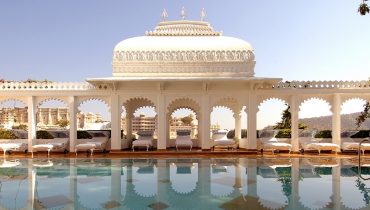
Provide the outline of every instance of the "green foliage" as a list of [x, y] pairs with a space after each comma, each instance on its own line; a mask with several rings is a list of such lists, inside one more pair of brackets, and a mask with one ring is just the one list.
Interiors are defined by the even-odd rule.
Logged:
[[314, 169], [315, 172], [320, 175], [331, 175], [332, 173], [332, 168], [330, 167], [318, 167]]
[[[227, 138], [230, 139], [234, 139], [235, 137], [235, 130], [233, 129], [234, 130], [230, 130], [227, 134]], [[247, 131], [246, 129], [242, 129], [241, 132], [241, 138], [247, 138]]]
[[279, 130], [279, 131], [275, 137], [278, 138], [291, 138], [291, 129], [283, 129]]
[[0, 130], [0, 139], [15, 139], [17, 138], [15, 134], [9, 130]]
[[369, 6], [364, 2], [369, 0], [362, 0], [362, 2], [359, 6], [358, 11], [361, 15], [367, 15], [365, 14], [370, 13], [370, 9]]
[[64, 128], [65, 128], [69, 125], [69, 121], [65, 119], [63, 120], [64, 119], [60, 120], [56, 123], [59, 127]]
[[361, 130], [355, 134], [350, 137], [352, 138], [365, 138], [370, 137], [370, 130]]
[[331, 130], [324, 130], [317, 132], [314, 137], [315, 138], [332, 138]]
[[364, 109], [356, 119], [356, 125], [358, 129], [364, 121], [368, 118], [370, 118], [370, 103], [368, 102], [367, 101], [364, 105]]
[[77, 139], [90, 139], [93, 137], [86, 131], [77, 131]]
[[[287, 104], [285, 104], [287, 107], [282, 113], [281, 121], [276, 124], [273, 128], [274, 129], [291, 129], [291, 117], [290, 106]], [[298, 128], [301, 129], [306, 129], [307, 127], [308, 126], [301, 122], [298, 124]]]
[[191, 114], [189, 115], [184, 117], [180, 119], [183, 124], [186, 125], [192, 125], [193, 119], [193, 115]]
[[36, 138], [39, 139], [52, 139], [54, 138], [51, 134], [46, 131], [42, 130], [38, 131], [36, 133]]
[[18, 126], [12, 126], [12, 129], [18, 129], [27, 131], [28, 130], [28, 126], [25, 124], [21, 124]]

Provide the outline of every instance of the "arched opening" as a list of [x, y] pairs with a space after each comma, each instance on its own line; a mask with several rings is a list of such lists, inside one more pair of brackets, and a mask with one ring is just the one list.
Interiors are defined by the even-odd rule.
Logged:
[[174, 141], [177, 137], [177, 133], [180, 131], [190, 131], [191, 140], [192, 139], [198, 139], [198, 124], [199, 120], [198, 120], [196, 112], [189, 108], [179, 108], [170, 113], [169, 122], [169, 138], [171, 139], [170, 143], [170, 147], [175, 147], [175, 143]]
[[36, 111], [36, 123], [37, 129], [38, 131], [45, 130], [65, 130], [69, 128], [69, 119], [70, 121], [69, 113], [69, 109], [67, 105], [64, 101], [57, 99], [48, 99], [39, 103], [39, 104]]
[[301, 147], [302, 145], [304, 150], [306, 145], [312, 142], [312, 137], [319, 141], [323, 143], [332, 143], [332, 116], [331, 107], [329, 103], [323, 99], [319, 98], [310, 98], [301, 103], [298, 115], [299, 122], [305, 125], [306, 127], [305, 131], [299, 134], [299, 140]]
[[341, 131], [343, 132], [347, 131], [360, 130], [369, 130], [370, 128], [370, 119], [368, 118], [358, 127], [356, 124], [356, 119], [364, 110], [364, 106], [366, 105], [367, 101], [363, 99], [357, 98], [352, 98], [348, 100], [347, 100], [342, 104], [341, 109]]
[[78, 109], [76, 116], [77, 137], [76, 146], [85, 144], [89, 142], [94, 142], [96, 146], [95, 145], [95, 150], [103, 151], [110, 150], [111, 148], [110, 140], [111, 136], [111, 115], [109, 111], [110, 107], [102, 99], [92, 98], [83, 101], [79, 104]]
[[281, 99], [275, 98], [271, 98], [262, 102], [259, 106], [259, 110], [257, 114], [257, 124], [258, 136], [257, 149], [262, 149], [262, 144], [267, 142], [274, 137], [278, 138], [278, 142], [283, 142], [290, 143], [290, 124], [283, 123], [285, 118], [284, 113], [289, 112], [288, 107], [290, 106], [286, 102]]
[[10, 100], [1, 101], [0, 104], [0, 129], [5, 129], [9, 130], [14, 129], [27, 130], [28, 122], [28, 108], [25, 103], [19, 100], [13, 99], [8, 99]]
[[122, 114], [121, 122], [121, 126], [123, 130], [123, 134], [125, 135], [124, 145], [123, 149], [127, 149], [132, 147], [132, 141], [137, 140], [141, 133], [150, 133], [153, 147], [157, 147], [156, 138], [157, 140], [157, 125], [158, 127], [157, 118], [156, 107], [152, 101], [146, 98], [132, 98], [128, 100], [123, 104], [124, 110], [124, 115]]
[[229, 107], [221, 106], [215, 106], [212, 108], [211, 117], [210, 115], [211, 123], [211, 132], [217, 131], [220, 130], [229, 130], [227, 131], [235, 130], [235, 122], [234, 113]]

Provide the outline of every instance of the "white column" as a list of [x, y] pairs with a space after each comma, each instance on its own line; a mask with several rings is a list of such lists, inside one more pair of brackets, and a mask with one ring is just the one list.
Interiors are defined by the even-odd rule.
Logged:
[[340, 146], [341, 146], [341, 138], [340, 134], [341, 130], [341, 115], [340, 117], [341, 106], [340, 108], [341, 102], [340, 95], [338, 94], [334, 94], [333, 98], [332, 109], [332, 142]]
[[50, 108], [46, 109], [48, 110], [48, 123], [46, 124], [51, 125], [53, 124], [52, 121], [52, 109]]
[[208, 150], [211, 148], [210, 135], [210, 113], [209, 100], [209, 96], [207, 95], [203, 95], [202, 100], [202, 104], [201, 109], [202, 107], [201, 118], [201, 128], [202, 129], [198, 129], [198, 133], [199, 131], [200, 130], [202, 146], [202, 149], [207, 150]]
[[236, 113], [234, 114], [235, 124], [235, 138], [239, 140], [239, 145], [241, 141], [240, 142], [241, 138], [241, 117], [240, 113]]
[[299, 109], [295, 94], [291, 98], [290, 108], [291, 118], [291, 140], [292, 148], [293, 152], [298, 152], [299, 150], [299, 134], [298, 136], [299, 128], [299, 124], [298, 113]]
[[33, 143], [36, 138], [36, 111], [37, 107], [35, 103], [35, 98], [34, 96], [30, 96], [28, 99], [28, 152], [32, 152], [32, 149]]
[[248, 109], [247, 118], [247, 124], [248, 122], [247, 129], [247, 149], [250, 150], [256, 150], [257, 148], [257, 114], [258, 108], [256, 102], [256, 95], [255, 97], [254, 93], [250, 93], [249, 97], [247, 111]]
[[157, 134], [157, 149], [160, 150], [165, 150], [167, 147], [167, 129], [166, 114], [165, 99], [164, 95], [160, 94], [157, 98], [157, 129], [158, 127]]
[[75, 146], [77, 139], [77, 129], [76, 110], [76, 97], [72, 96], [70, 96], [68, 100], [69, 112], [69, 116], [70, 122], [69, 120], [70, 127], [70, 131], [69, 140], [70, 138], [69, 152], [75, 152]]
[[170, 168], [169, 164], [167, 164], [168, 159], [158, 159], [157, 162], [157, 202], [168, 203], [168, 189], [170, 189], [170, 186], [167, 186], [171, 184], [170, 179]]
[[115, 94], [114, 93], [111, 97], [111, 151], [120, 151], [121, 149], [121, 130], [120, 126], [121, 112], [121, 107], [119, 103], [119, 95]]

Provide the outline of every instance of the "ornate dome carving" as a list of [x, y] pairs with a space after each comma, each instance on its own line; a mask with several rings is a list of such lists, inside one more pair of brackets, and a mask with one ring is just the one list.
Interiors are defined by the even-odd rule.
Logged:
[[178, 21], [161, 21], [154, 31], [146, 32], [146, 36], [142, 36], [126, 39], [117, 44], [114, 49], [113, 60], [113, 76], [124, 77], [250, 77], [254, 76], [255, 59], [253, 49], [249, 43], [237, 38], [222, 36], [222, 34], [213, 30], [209, 23], [204, 21], [197, 21], [182, 20]]

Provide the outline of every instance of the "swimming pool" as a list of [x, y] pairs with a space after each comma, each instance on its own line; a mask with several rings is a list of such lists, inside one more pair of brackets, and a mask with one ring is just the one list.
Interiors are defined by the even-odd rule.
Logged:
[[[370, 182], [363, 178], [370, 177], [370, 167], [361, 167], [361, 179], [358, 175], [357, 158], [340, 158], [321, 157], [319, 158], [256, 158], [208, 159], [204, 158], [186, 159], [99, 159], [82, 158], [74, 159], [9, 159], [0, 161], [0, 209], [370, 209]], [[364, 163], [370, 162], [364, 158]]]

